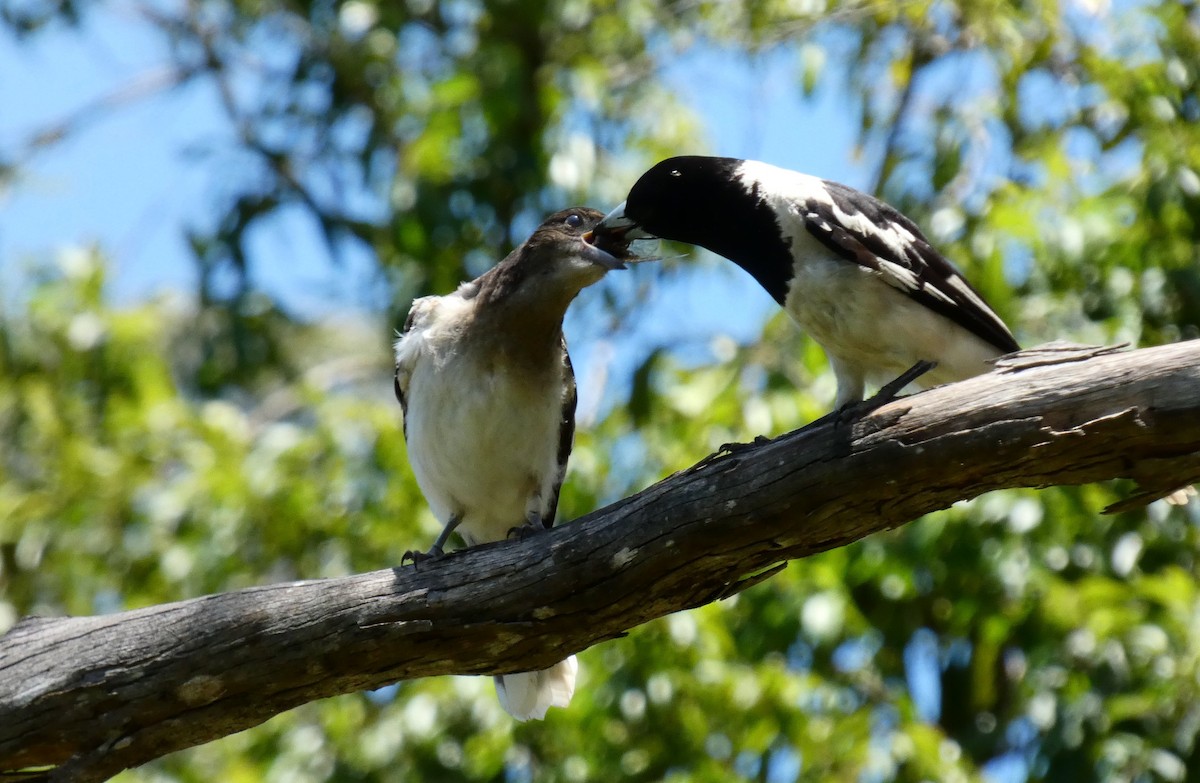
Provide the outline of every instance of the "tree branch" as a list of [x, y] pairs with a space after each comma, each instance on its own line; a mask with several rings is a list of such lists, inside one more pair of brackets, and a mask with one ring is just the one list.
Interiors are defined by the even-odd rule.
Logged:
[[1146, 501], [1200, 478], [1200, 341], [1127, 352], [1039, 350], [1006, 361], [992, 374], [892, 402], [852, 425], [827, 420], [674, 475], [636, 495], [536, 537], [457, 552], [437, 561], [336, 579], [270, 585], [100, 617], [26, 619], [0, 639], [0, 771], [25, 770], [11, 779], [100, 781], [125, 768], [247, 728], [304, 702], [404, 680], [444, 674], [488, 674], [542, 667], [657, 617], [717, 600], [755, 583], [775, 564], [837, 547], [993, 489], [1089, 483], [1126, 476], [1140, 483]]

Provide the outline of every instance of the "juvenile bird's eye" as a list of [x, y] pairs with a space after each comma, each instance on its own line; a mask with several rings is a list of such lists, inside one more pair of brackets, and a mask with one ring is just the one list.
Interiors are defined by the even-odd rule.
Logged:
[[583, 217], [576, 213], [571, 213], [566, 217], [564, 222], [570, 227], [575, 228], [582, 227], [583, 221]]

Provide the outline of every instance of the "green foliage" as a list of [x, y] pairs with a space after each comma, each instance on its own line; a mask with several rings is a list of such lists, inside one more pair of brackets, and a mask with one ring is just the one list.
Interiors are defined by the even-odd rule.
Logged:
[[[435, 529], [407, 466], [385, 342], [404, 302], [479, 272], [547, 210], [571, 201], [613, 203], [648, 161], [697, 146], [698, 126], [655, 78], [662, 63], [698, 41], [751, 51], [784, 46], [798, 49], [797, 91], [842, 88], [860, 116], [860, 146], [880, 162], [876, 189], [928, 227], [1027, 343], [1053, 338], [1150, 343], [1200, 335], [1200, 21], [1196, 3], [992, 2], [678, 4], [525, 0], [502, 3], [254, 2], [231, 0], [160, 11], [178, 68], [222, 87], [245, 156], [211, 232], [190, 237], [203, 282], [194, 302], [164, 300], [116, 310], [104, 299], [105, 260], [97, 250], [72, 251], [6, 303], [0, 333], [0, 628], [24, 614], [99, 613], [280, 580], [343, 574], [387, 566]], [[486, 678], [439, 678], [305, 706], [246, 732], [126, 773], [124, 781], [461, 781], [1008, 780], [1200, 780], [1200, 597], [1196, 582], [1200, 511], [1162, 506], [1107, 518], [1097, 514], [1127, 486], [993, 493], [871, 540], [805, 560], [738, 598], [661, 620], [583, 654], [576, 701], [539, 724], [515, 725], [501, 712]], [[663, 346], [647, 346], [629, 385], [612, 389], [600, 420], [581, 427], [560, 513], [569, 520], [693, 462], [722, 443], [794, 429], [826, 412], [834, 385], [820, 350], [777, 315], [752, 346], [715, 336], [704, 363]], [[347, 241], [370, 245], [398, 304], [383, 315], [299, 325], [251, 289], [247, 231], [280, 209], [299, 205], [319, 221], [335, 257]], [[74, 4], [0, 5], [0, 23], [31, 35], [48, 19], [74, 19]], [[605, 290], [617, 324], [638, 305], [636, 288]], [[678, 264], [671, 274], [712, 274], [711, 266]], [[217, 282], [232, 270], [240, 285], [224, 297]]]
[[[415, 536], [423, 502], [407, 467], [396, 411], [378, 401], [390, 373], [385, 354], [347, 356], [345, 343], [331, 359], [309, 354], [310, 369], [293, 383], [278, 379], [254, 396], [196, 399], [176, 380], [183, 367], [174, 362], [193, 325], [188, 309], [163, 302], [115, 312], [102, 302], [102, 261], [92, 252], [79, 252], [32, 292], [25, 313], [5, 319], [0, 367], [0, 425], [6, 448], [0, 452], [0, 541], [5, 541], [3, 613], [90, 613], [167, 601], [279, 579], [341, 574], [377, 567], [401, 541]], [[332, 370], [351, 375], [333, 380], [372, 393], [334, 393], [325, 377]], [[294, 325], [286, 337], [319, 351], [319, 342]]]

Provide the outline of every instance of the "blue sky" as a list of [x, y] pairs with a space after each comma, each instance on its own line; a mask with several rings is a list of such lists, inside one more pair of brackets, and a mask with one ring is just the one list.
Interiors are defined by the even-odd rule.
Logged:
[[[200, 79], [179, 89], [154, 89], [169, 56], [158, 33], [137, 15], [136, 6], [97, 4], [89, 9], [83, 32], [55, 28], [18, 43], [0, 32], [0, 94], [5, 95], [5, 111], [0, 116], [0, 157], [20, 149], [30, 138], [110, 96], [135, 94], [112, 110], [96, 112], [64, 140], [24, 159], [21, 179], [7, 193], [0, 188], [0, 289], [18, 292], [23, 270], [51, 261], [64, 247], [97, 244], [109, 261], [107, 292], [111, 301], [123, 305], [165, 291], [195, 291], [195, 273], [184, 235], [187, 226], [205, 226], [221, 196], [234, 141], [212, 85]], [[698, 148], [677, 151], [759, 159], [865, 188], [870, 183], [872, 155], [856, 156], [853, 109], [839, 99], [836, 80], [806, 101], [797, 89], [800, 66], [794, 46], [748, 58], [735, 51], [700, 45], [664, 64], [663, 79], [702, 117], [708, 136]], [[568, 315], [566, 329], [580, 382], [580, 412], [602, 412], [654, 348], [670, 344], [683, 362], [712, 361], [711, 339], [724, 334], [743, 344], [757, 338], [766, 319], [778, 312], [772, 299], [738, 267], [710, 260], [703, 274], [675, 275], [650, 288], [623, 335], [609, 335], [596, 317], [600, 296], [583, 296]], [[255, 282], [292, 313], [311, 319], [381, 301], [372, 258], [366, 248], [346, 253], [343, 266], [331, 265], [314, 223], [294, 209], [261, 224], [250, 237]], [[651, 270], [611, 276], [605, 286], [634, 288]], [[396, 327], [404, 314], [390, 314]], [[615, 204], [594, 204], [605, 211]]]
[[[200, 80], [181, 89], [157, 89], [168, 55], [159, 35], [129, 7], [91, 6], [83, 33], [55, 28], [20, 43], [0, 32], [0, 94], [5, 95], [5, 110], [0, 116], [0, 151], [6, 156], [24, 148], [33, 135], [74, 116], [90, 117], [64, 140], [20, 160], [22, 177], [8, 192], [0, 190], [0, 282], [66, 246], [97, 243], [111, 260], [109, 294], [115, 302], [129, 302], [165, 289], [189, 290], [195, 278], [183, 235], [186, 225], [203, 225], [221, 193], [221, 157], [200, 154], [201, 150], [227, 147], [231, 135], [211, 87]], [[853, 159], [851, 116], [828, 90], [807, 103], [800, 100], [795, 86], [798, 69], [794, 52], [767, 54], [750, 63], [737, 53], [705, 47], [673, 60], [665, 69], [666, 80], [704, 117], [709, 133], [708, 150], [681, 150], [761, 159], [857, 185], [866, 184], [868, 168]], [[313, 315], [357, 303], [370, 272], [371, 258], [352, 259], [349, 271], [330, 267], [314, 227], [296, 214], [274, 220], [254, 236], [258, 282], [296, 312]], [[96, 101], [129, 93], [114, 110], [80, 114]]]

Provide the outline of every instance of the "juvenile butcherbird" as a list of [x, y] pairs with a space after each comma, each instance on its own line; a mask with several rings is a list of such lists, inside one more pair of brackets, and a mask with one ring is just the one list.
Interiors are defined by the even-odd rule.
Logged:
[[[532, 531], [552, 526], [572, 444], [576, 402], [575, 380], [562, 329], [565, 312], [577, 294], [612, 270], [622, 268], [627, 243], [617, 242], [605, 251], [582, 239], [603, 215], [595, 209], [576, 207], [551, 214], [525, 242], [492, 269], [448, 295], [423, 297], [414, 302], [396, 346], [395, 393], [404, 411], [404, 429], [410, 462], [419, 485], [435, 516], [445, 525], [428, 553], [407, 552], [415, 562], [440, 556], [451, 533], [457, 529], [469, 546], [505, 539], [514, 528]], [[577, 669], [574, 655], [549, 669], [496, 677], [496, 687], [502, 706], [517, 719], [543, 718], [549, 706], [565, 707], [573, 694]]]
[[991, 359], [1020, 349], [1009, 329], [949, 260], [935, 250], [914, 222], [877, 198], [843, 185], [756, 161], [728, 158], [685, 156], [664, 160], [642, 175], [623, 202], [599, 223], [593, 234], [599, 246], [642, 238], [664, 238], [699, 245], [732, 261], [750, 273], [802, 329], [826, 350], [837, 380], [836, 406], [840, 409], [863, 400], [865, 381], [886, 382], [922, 361], [937, 362], [919, 381], [931, 385], [959, 380], [989, 371]]

